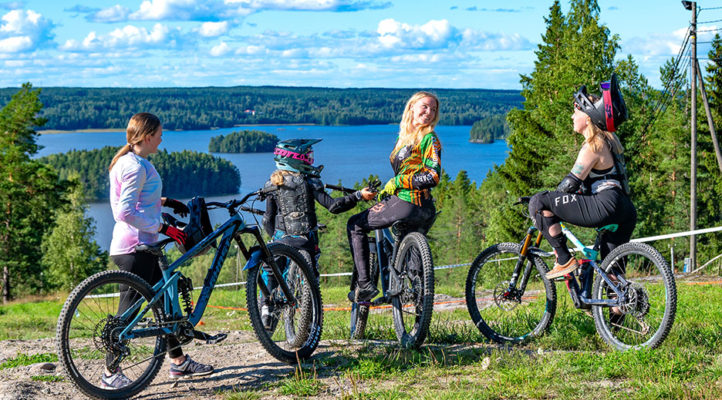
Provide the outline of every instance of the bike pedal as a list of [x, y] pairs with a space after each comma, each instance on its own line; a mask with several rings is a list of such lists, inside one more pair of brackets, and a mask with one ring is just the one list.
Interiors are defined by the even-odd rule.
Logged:
[[219, 333], [215, 335], [209, 335], [205, 333], [200, 331], [194, 330], [194, 339], [204, 340], [208, 344], [216, 344], [221, 342], [227, 338], [227, 334], [223, 333]]
[[374, 300], [370, 303], [373, 306], [378, 306], [384, 304], [385, 304], [388, 302], [386, 297], [384, 296], [382, 296]]

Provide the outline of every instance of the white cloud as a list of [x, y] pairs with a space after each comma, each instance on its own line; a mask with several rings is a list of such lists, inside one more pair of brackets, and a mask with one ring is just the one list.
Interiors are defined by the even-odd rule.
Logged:
[[33, 42], [29, 37], [25, 36], [16, 36], [0, 40], [0, 52], [7, 53], [15, 53], [20, 52], [31, 49], [33, 46]]
[[127, 20], [127, 19], [131, 11], [127, 8], [119, 5], [114, 6], [109, 8], [103, 9], [93, 14], [90, 19], [95, 22], [119, 22]]
[[224, 12], [222, 5], [216, 1], [180, 0], [146, 0], [141, 3], [139, 10], [130, 14], [128, 19], [137, 20], [217, 20]]
[[221, 43], [215, 46], [210, 50], [210, 54], [215, 57], [217, 57], [225, 55], [231, 51], [231, 48], [225, 42], [221, 42]]
[[53, 24], [40, 14], [32, 10], [19, 10], [15, 9], [5, 14], [1, 17], [2, 23], [0, 26], [0, 52], [7, 53], [15, 53], [25, 51], [32, 50], [45, 44], [52, 42], [52, 32]]
[[216, 37], [226, 33], [228, 31], [229, 25], [228, 21], [224, 21], [222, 22], [206, 22], [202, 24], [198, 31], [201, 36], [208, 37]]
[[377, 30], [379, 42], [385, 47], [390, 48], [402, 48], [427, 49], [447, 47], [454, 42], [458, 42], [456, 31], [447, 20], [432, 20], [422, 25], [412, 25], [399, 22], [393, 19], [386, 19], [379, 22]]
[[74, 51], [108, 51], [116, 49], [139, 48], [156, 47], [160, 45], [166, 45], [171, 44], [175, 38], [171, 34], [171, 30], [166, 26], [159, 23], [154, 25], [151, 30], [141, 27], [130, 25], [116, 29], [106, 35], [100, 36], [95, 32], [91, 32], [80, 42], [73, 40], [68, 40], [62, 47], [63, 50]]

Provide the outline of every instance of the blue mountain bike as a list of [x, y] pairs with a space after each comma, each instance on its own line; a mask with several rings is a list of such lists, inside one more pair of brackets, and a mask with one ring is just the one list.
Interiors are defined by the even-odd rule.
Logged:
[[[246, 301], [254, 332], [265, 349], [277, 359], [289, 363], [310, 357], [318, 345], [322, 331], [322, 302], [318, 282], [310, 267], [298, 251], [286, 245], [275, 243], [265, 245], [257, 225], [247, 225], [238, 210], [253, 212], [259, 211], [242, 206], [250, 197], [265, 194], [260, 191], [248, 194], [242, 200], [232, 200], [226, 203], [208, 202], [208, 208], [226, 208], [231, 216], [224, 224], [169, 265], [162, 249], [173, 240], [166, 239], [150, 245], [139, 246], [136, 251], [147, 251], [159, 256], [163, 279], [152, 287], [137, 275], [124, 271], [104, 271], [87, 278], [72, 291], [64, 305], [58, 321], [56, 338], [59, 358], [69, 379], [86, 395], [96, 398], [128, 398], [137, 394], [150, 384], [161, 368], [167, 350], [167, 338], [173, 336], [182, 346], [197, 338], [210, 344], [217, 343], [226, 338], [225, 334], [208, 335], [195, 328], [202, 317], [231, 244], [234, 240], [247, 261], [244, 268], [247, 272]], [[177, 268], [213, 245], [217, 246], [216, 254], [206, 276], [197, 302], [193, 304], [191, 295], [192, 283]], [[115, 371], [120, 368], [132, 383], [118, 390], [102, 389], [100, 379], [105, 370]], [[265, 330], [261, 321], [259, 299], [262, 295], [271, 299], [278, 321], [273, 330]], [[271, 271], [278, 284], [270, 289], [261, 277], [260, 269]], [[256, 243], [249, 249], [241, 239], [242, 235], [251, 235]], [[120, 302], [131, 305], [119, 312]]]

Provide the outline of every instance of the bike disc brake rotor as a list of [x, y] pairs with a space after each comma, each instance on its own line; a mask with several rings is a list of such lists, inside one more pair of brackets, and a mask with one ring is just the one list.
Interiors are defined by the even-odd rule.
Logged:
[[645, 288], [641, 285], [633, 282], [627, 289], [626, 301], [620, 307], [623, 313], [630, 314], [636, 318], [639, 319], [643, 318], [648, 313], [650, 308], [649, 301], [649, 296]]
[[501, 309], [505, 311], [511, 311], [517, 307], [521, 303], [518, 297], [515, 292], [510, 289], [510, 284], [507, 280], [498, 284], [494, 290], [494, 294], [493, 296], [495, 304]]

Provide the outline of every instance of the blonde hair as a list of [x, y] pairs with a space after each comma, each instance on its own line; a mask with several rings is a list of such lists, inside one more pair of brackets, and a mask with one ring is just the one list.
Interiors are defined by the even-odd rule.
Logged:
[[624, 149], [616, 134], [601, 129], [592, 122], [590, 117], [587, 114], [587, 126], [582, 133], [585, 138], [585, 143], [589, 145], [593, 152], [597, 153], [601, 151], [607, 141], [613, 147], [609, 150], [619, 154], [623, 154]]
[[294, 174], [300, 174], [295, 172], [290, 171], [277, 169], [271, 174], [270, 179], [271, 183], [276, 186], [280, 186], [283, 185], [284, 181], [284, 177], [287, 175]]
[[[424, 91], [419, 91], [410, 97], [405, 106], [400, 124], [399, 137], [394, 150], [410, 145], [417, 145], [425, 135], [433, 131], [439, 120], [440, 112], [440, 102], [437, 96], [432, 93]], [[412, 123], [413, 119], [413, 114], [412, 109], [416, 102], [426, 97], [430, 97], [434, 99], [437, 105], [437, 109], [433, 120], [427, 125], [416, 128], [414, 128]]]
[[155, 135], [161, 125], [160, 119], [152, 113], [137, 113], [131, 117], [131, 118], [126, 129], [126, 137], [127, 143], [116, 153], [109, 166], [109, 170], [111, 170], [119, 158], [131, 151], [133, 145], [141, 143], [146, 137]]

